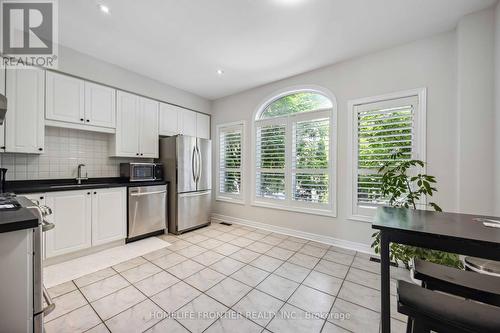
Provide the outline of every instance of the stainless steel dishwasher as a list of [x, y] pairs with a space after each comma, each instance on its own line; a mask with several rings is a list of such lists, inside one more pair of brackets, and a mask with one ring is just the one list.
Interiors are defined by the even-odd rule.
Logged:
[[162, 234], [167, 227], [167, 185], [149, 185], [151, 186], [130, 187], [128, 190], [128, 227], [127, 242], [136, 240], [157, 234]]

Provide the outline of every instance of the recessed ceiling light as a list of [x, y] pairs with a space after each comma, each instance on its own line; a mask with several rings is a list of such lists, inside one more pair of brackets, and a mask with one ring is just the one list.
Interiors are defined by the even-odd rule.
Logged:
[[219, 69], [216, 71], [217, 75], [222, 76], [224, 74], [224, 70], [220, 69]]
[[107, 5], [100, 4], [99, 7], [99, 8], [103, 13], [108, 14], [110, 13], [110, 11], [109, 7], [105, 6]]

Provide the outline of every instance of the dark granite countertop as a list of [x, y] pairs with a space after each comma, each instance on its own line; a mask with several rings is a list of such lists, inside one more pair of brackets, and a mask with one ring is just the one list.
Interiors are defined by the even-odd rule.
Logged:
[[16, 194], [38, 193], [75, 190], [97, 189], [102, 188], [125, 187], [147, 186], [156, 185], [164, 185], [168, 183], [167, 181], [151, 181], [131, 182], [125, 178], [113, 177], [115, 178], [91, 178], [85, 181], [80, 185], [77, 184], [76, 180], [72, 179], [57, 179], [39, 180], [7, 181], [5, 192], [12, 192]]
[[[0, 210], [0, 233], [4, 233], [14, 231], [26, 229], [36, 228], [39, 223], [38, 217], [28, 209], [21, 206], [20, 208], [8, 210]], [[20, 203], [22, 200], [20, 197]]]

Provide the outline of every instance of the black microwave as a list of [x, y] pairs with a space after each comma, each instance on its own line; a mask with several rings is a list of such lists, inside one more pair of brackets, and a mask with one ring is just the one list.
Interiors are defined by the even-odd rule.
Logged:
[[132, 182], [139, 181], [150, 181], [163, 180], [163, 164], [159, 163], [120, 163], [120, 177], [130, 179], [128, 180]]

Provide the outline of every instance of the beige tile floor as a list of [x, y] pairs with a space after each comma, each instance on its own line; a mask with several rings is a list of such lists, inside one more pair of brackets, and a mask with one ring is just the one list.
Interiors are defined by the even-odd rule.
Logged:
[[[246, 227], [215, 224], [180, 236], [166, 235], [161, 237], [173, 245], [49, 289], [57, 309], [45, 319], [46, 332], [227, 332], [287, 332], [349, 332], [378, 333], [380, 313], [379, 264], [369, 261], [368, 255], [302, 239]], [[404, 332], [406, 318], [395, 311], [395, 296], [393, 296], [392, 324], [393, 332]], [[392, 277], [408, 279], [408, 272], [393, 268]], [[392, 293], [395, 285], [392, 280]]]

